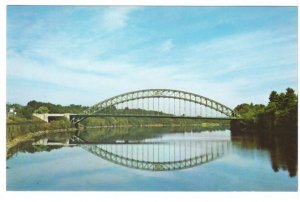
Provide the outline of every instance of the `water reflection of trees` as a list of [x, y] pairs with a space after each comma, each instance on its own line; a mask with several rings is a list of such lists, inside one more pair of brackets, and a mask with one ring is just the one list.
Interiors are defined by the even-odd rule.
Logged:
[[13, 147], [8, 150], [6, 157], [8, 159], [14, 155], [19, 152], [26, 153], [32, 153], [45, 151], [49, 151], [63, 147], [62, 145], [53, 145], [49, 146], [33, 145], [33, 143], [46, 138], [50, 141], [55, 142], [59, 142], [63, 143], [70, 139], [71, 136], [75, 134], [78, 135], [88, 142], [114, 142], [117, 140], [121, 140], [128, 141], [132, 140], [137, 141], [147, 139], [156, 138], [161, 136], [166, 133], [180, 133], [194, 131], [192, 132], [212, 131], [229, 129], [225, 126], [199, 127], [191, 126], [189, 127], [124, 127], [104, 128], [90, 129], [81, 131], [64, 133], [49, 134], [38, 137], [35, 137], [28, 141], [20, 143]]
[[58, 146], [54, 146], [48, 147], [50, 146], [41, 146], [33, 145], [33, 143], [40, 140], [45, 138], [49, 138], [53, 141], [60, 142], [64, 142], [70, 138], [73, 134], [73, 132], [69, 132], [65, 133], [48, 134], [41, 136], [37, 137], [33, 137], [32, 139], [25, 142], [20, 143], [12, 147], [8, 150], [6, 155], [6, 159], [9, 159], [17, 153], [19, 152], [26, 153], [33, 153], [37, 152], [48, 151], [48, 152], [52, 150], [61, 148], [63, 146], [56, 145]]
[[244, 148], [250, 148], [248, 149], [254, 148], [268, 151], [271, 161], [273, 171], [277, 173], [280, 169], [284, 170], [288, 170], [290, 178], [297, 175], [298, 164], [297, 147], [298, 140], [297, 137], [297, 131], [290, 128], [279, 127], [275, 129], [277, 130], [269, 131], [243, 132], [239, 131], [238, 133], [235, 131], [232, 132], [232, 140], [234, 144], [239, 143], [240, 146]]
[[164, 134], [169, 133], [173, 133], [196, 132], [211, 131], [224, 130], [229, 128], [225, 126], [204, 127], [190, 126], [185, 127], [129, 127], [109, 128], [105, 128], [91, 129], [80, 131], [76, 134], [88, 142], [114, 142], [118, 140], [131, 141], [131, 140], [138, 141], [146, 139], [156, 138], [160, 137]]

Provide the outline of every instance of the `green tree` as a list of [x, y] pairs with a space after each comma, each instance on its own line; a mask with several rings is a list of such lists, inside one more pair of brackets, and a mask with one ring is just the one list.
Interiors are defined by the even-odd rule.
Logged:
[[49, 109], [48, 108], [44, 106], [41, 106], [33, 112], [37, 113], [41, 113], [39, 114], [45, 113], [49, 113]]
[[292, 88], [287, 88], [286, 91], [279, 94], [275, 91], [270, 92], [269, 101], [268, 106], [260, 105], [246, 104], [246, 103], [239, 105], [234, 110], [241, 115], [244, 119], [242, 125], [252, 128], [277, 129], [275, 128], [281, 126], [279, 127], [285, 126], [293, 130], [297, 130], [297, 125], [298, 113], [297, 115], [298, 107], [298, 98], [295, 92]]
[[32, 118], [32, 116], [34, 109], [30, 106], [25, 106], [27, 107], [24, 107], [21, 109], [21, 113], [25, 118], [30, 119]]
[[29, 102], [28, 101], [27, 106], [33, 107], [31, 108], [36, 109], [40, 106], [41, 106], [41, 103], [34, 100], [33, 100]]
[[273, 102], [277, 103], [279, 98], [278, 93], [276, 91], [272, 91], [269, 97], [269, 101], [271, 101], [269, 103]]

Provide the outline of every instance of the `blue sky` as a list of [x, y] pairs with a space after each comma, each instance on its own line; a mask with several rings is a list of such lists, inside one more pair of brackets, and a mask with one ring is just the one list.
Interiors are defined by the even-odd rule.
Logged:
[[244, 102], [267, 103], [269, 94], [272, 90], [283, 91], [288, 87], [297, 88], [297, 7], [131, 7], [83, 6], [7, 6], [7, 102], [25, 104], [32, 99], [66, 105], [73, 104], [91, 105], [110, 97], [130, 91], [151, 88], [164, 88], [177, 89], [195, 93], [211, 98], [231, 107]]

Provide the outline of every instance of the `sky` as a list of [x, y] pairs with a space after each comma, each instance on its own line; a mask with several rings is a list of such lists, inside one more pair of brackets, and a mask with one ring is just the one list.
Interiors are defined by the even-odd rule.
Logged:
[[297, 90], [297, 23], [297, 7], [146, 7], [72, 6], [7, 6], [7, 102], [23, 104], [33, 100], [65, 105], [73, 104], [92, 105], [113, 96], [136, 90], [158, 88], [181, 90], [198, 94], [215, 100], [232, 108], [241, 103], [267, 104], [269, 95], [272, 89], [283, 93], [288, 86]]

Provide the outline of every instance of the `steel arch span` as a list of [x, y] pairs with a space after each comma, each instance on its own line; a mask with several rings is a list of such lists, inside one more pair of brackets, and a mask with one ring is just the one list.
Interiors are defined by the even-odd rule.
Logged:
[[[102, 114], [104, 117], [105, 115], [104, 111], [114, 107], [119, 109], [119, 105], [127, 105], [128, 109], [128, 103], [137, 102], [137, 106], [136, 109], [140, 109], [142, 108], [149, 111], [153, 111], [162, 112], [162, 103], [169, 106], [169, 111], [167, 112], [148, 115], [144, 116], [147, 117], [154, 117], [179, 118], [183, 117], [188, 118], [211, 118], [206, 115], [199, 114], [199, 109], [201, 112], [201, 106], [207, 109], [212, 110], [224, 116], [228, 119], [234, 119], [239, 118], [239, 115], [230, 108], [212, 99], [203, 96], [188, 92], [178, 90], [166, 89], [148, 89], [142, 90], [134, 91], [118, 95], [105, 100], [94, 105], [84, 112], [84, 115], [77, 115], [77, 118], [73, 119], [73, 123], [77, 123], [86, 118], [95, 116], [97, 114]], [[132, 114], [120, 115], [115, 114], [114, 116], [118, 117], [122, 117], [124, 116], [128, 117], [137, 116]], [[188, 114], [186, 108], [190, 108], [190, 116], [185, 115]], [[171, 113], [170, 108], [175, 108]], [[156, 104], [154, 99], [158, 102]], [[185, 105], [187, 101], [188, 105]], [[184, 111], [182, 108], [184, 105]], [[140, 118], [143, 115], [139, 115]]]

